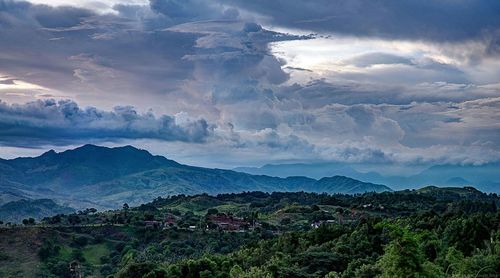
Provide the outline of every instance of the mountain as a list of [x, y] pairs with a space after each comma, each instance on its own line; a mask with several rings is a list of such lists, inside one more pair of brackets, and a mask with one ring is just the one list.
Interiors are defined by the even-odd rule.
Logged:
[[130, 146], [115, 148], [108, 148], [91, 145], [86, 145], [74, 150], [65, 151], [61, 153], [57, 153], [52, 150], [34, 158], [21, 158], [0, 161], [0, 164], [6, 165], [10, 174], [9, 179], [19, 183], [42, 188], [49, 188], [53, 190], [71, 190], [85, 184], [91, 184], [116, 178], [127, 175], [161, 167], [170, 166], [177, 166], [177, 163], [160, 156], [154, 156], [144, 150], [139, 150]]
[[74, 209], [56, 204], [53, 200], [47, 199], [28, 200], [24, 199], [20, 199], [20, 200], [9, 202], [0, 206], [0, 220], [6, 223], [9, 222], [16, 223], [21, 221], [22, 219], [30, 217], [34, 218], [37, 220], [41, 220], [42, 218], [52, 216], [58, 214], [66, 214], [75, 212]]
[[388, 191], [386, 186], [378, 184], [368, 183], [342, 176], [335, 176], [333, 177], [326, 177], [319, 180], [315, 184], [316, 192], [335, 192], [347, 194], [353, 194], [361, 192], [379, 192]]
[[293, 177], [283, 178], [249, 174], [229, 170], [195, 167], [181, 164], [161, 156], [155, 156], [146, 151], [129, 146], [113, 148], [109, 148], [91, 145], [86, 145], [75, 149], [62, 152], [49, 151], [38, 157], [0, 160], [0, 191], [4, 204], [11, 195], [15, 199], [52, 199], [58, 205], [80, 209], [90, 207], [101, 209], [119, 208], [123, 203], [138, 204], [150, 201], [159, 196], [183, 194], [189, 195], [203, 193], [215, 194], [248, 191], [280, 192], [295, 191], [308, 191], [334, 193], [354, 193], [390, 191], [391, 189], [383, 185], [377, 185], [339, 176], [318, 180], [306, 177]]
[[495, 163], [489, 163], [481, 165], [436, 165], [429, 168], [414, 176], [408, 177], [408, 180], [414, 183], [427, 184], [431, 184], [439, 186], [471, 185], [485, 192], [500, 192], [500, 162]]
[[368, 180], [381, 177], [378, 173], [373, 172], [365, 173], [355, 170], [352, 166], [341, 163], [294, 163], [290, 164], [267, 164], [261, 167], [239, 167], [232, 169], [236, 171], [257, 175], [266, 175], [280, 177], [286, 177], [299, 175], [317, 179], [319, 179], [336, 175], [347, 176], [359, 179]]
[[452, 165], [448, 164], [431, 166], [415, 174], [402, 176], [403, 175], [383, 175], [374, 171], [368, 172], [363, 172], [357, 169], [359, 165], [348, 165], [341, 163], [279, 164], [273, 165], [269, 164], [258, 168], [254, 167], [239, 167], [234, 170], [252, 174], [267, 175], [281, 177], [285, 177], [295, 175], [301, 175], [316, 179], [336, 175], [348, 176], [352, 178], [374, 183], [386, 184], [392, 188], [397, 189], [420, 188], [428, 185], [445, 186], [473, 186], [485, 192], [491, 192], [500, 193], [500, 162], [477, 165]]
[[472, 184], [470, 181], [463, 179], [465, 178], [457, 177], [453, 177], [446, 180], [447, 185], [448, 184], [451, 185], [464, 186]]

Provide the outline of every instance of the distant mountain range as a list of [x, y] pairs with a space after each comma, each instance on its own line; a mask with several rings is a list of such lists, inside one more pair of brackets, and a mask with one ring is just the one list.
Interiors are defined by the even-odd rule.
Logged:
[[354, 166], [341, 163], [322, 163], [300, 164], [280, 164], [274, 165], [270, 164], [259, 167], [238, 167], [233, 170], [256, 175], [266, 175], [280, 177], [285, 177], [293, 175], [299, 175], [314, 178], [336, 175], [347, 176], [368, 182], [384, 184], [389, 186], [395, 190], [413, 188], [418, 188], [429, 185], [442, 186], [473, 186], [485, 192], [491, 192], [500, 193], [500, 162], [477, 165], [436, 165], [428, 168], [417, 174], [405, 176], [393, 175], [385, 175], [375, 172], [364, 172], [357, 170]]
[[32, 211], [36, 205], [43, 215], [47, 214], [47, 201], [34, 201], [41, 199], [50, 199], [56, 202], [55, 211], [67, 210], [71, 208], [78, 209], [93, 207], [99, 209], [111, 209], [121, 207], [123, 203], [134, 205], [148, 202], [159, 196], [182, 194], [188, 195], [203, 193], [215, 194], [248, 191], [263, 191], [267, 192], [278, 191], [301, 191], [335, 193], [357, 193], [391, 191], [389, 187], [380, 184], [368, 183], [342, 176], [327, 177], [319, 179], [304, 177], [288, 177], [284, 178], [261, 175], [255, 175], [228, 170], [203, 168], [183, 165], [161, 156], [155, 156], [146, 151], [129, 146], [113, 148], [109, 148], [91, 145], [86, 145], [79, 148], [58, 153], [51, 150], [38, 157], [6, 160], [0, 159], [0, 207], [24, 207]]

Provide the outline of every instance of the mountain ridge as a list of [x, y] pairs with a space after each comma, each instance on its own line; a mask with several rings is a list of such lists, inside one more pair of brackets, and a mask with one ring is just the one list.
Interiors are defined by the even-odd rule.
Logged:
[[237, 167], [232, 170], [253, 174], [261, 174], [280, 177], [285, 177], [289, 175], [302, 175], [314, 178], [336, 175], [342, 175], [367, 182], [387, 185], [396, 190], [401, 190], [411, 188], [418, 188], [430, 185], [434, 185], [442, 187], [457, 186], [473, 186], [485, 192], [491, 192], [500, 193], [500, 162], [492, 162], [479, 165], [445, 164], [432, 165], [413, 174], [401, 175], [384, 175], [374, 171], [365, 172], [358, 170], [356, 165], [348, 165], [336, 162], [330, 163], [323, 162], [321, 163], [300, 163], [278, 164], [267, 164], [260, 167]]
[[15, 189], [25, 195], [26, 199], [39, 199], [50, 198], [61, 204], [67, 205], [73, 203], [72, 207], [81, 208], [89, 204], [95, 204], [101, 208], [116, 208], [125, 203], [138, 204], [150, 201], [159, 196], [207, 193], [211, 194], [234, 193], [245, 191], [283, 192], [296, 191], [304, 191], [326, 193], [354, 193], [393, 191], [385, 185], [368, 183], [345, 177], [338, 176], [333, 179], [320, 180], [304, 177], [279, 178], [263, 175], [254, 175], [229, 170], [198, 167], [181, 164], [161, 156], [153, 155], [147, 151], [130, 146], [110, 148], [92, 145], [85, 145], [78, 148], [61, 152], [49, 151], [37, 157], [0, 160], [0, 193]]

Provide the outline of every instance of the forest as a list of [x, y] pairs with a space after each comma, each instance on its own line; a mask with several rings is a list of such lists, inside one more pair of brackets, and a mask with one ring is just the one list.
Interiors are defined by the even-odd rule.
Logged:
[[91, 208], [71, 214], [60, 214], [37, 221], [28, 218], [21, 224], [2, 223], [0, 234], [0, 277], [73, 277], [80, 274], [85, 277], [497, 277], [500, 272], [500, 214], [497, 209], [500, 199], [496, 194], [485, 194], [473, 188], [446, 188], [428, 187], [417, 190], [349, 195], [340, 194], [248, 192], [233, 194], [158, 197], [152, 202], [135, 207], [124, 204], [121, 209], [101, 212]]

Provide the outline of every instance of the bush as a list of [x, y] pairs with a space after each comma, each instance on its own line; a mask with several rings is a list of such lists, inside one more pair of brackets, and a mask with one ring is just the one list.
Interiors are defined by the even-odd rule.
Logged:
[[73, 241], [71, 245], [74, 247], [82, 247], [88, 244], [88, 238], [83, 236], [78, 236], [73, 239]]
[[100, 272], [103, 276], [107, 276], [113, 273], [113, 267], [109, 264], [105, 264], [101, 267]]

